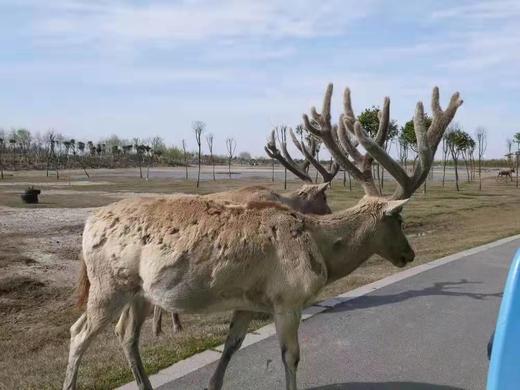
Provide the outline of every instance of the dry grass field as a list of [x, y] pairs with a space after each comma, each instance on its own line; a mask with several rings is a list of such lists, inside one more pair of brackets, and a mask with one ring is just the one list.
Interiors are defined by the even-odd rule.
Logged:
[[[66, 172], [58, 183], [41, 172], [17, 172], [0, 183], [0, 389], [61, 389], [69, 341], [68, 329], [81, 313], [74, 307], [74, 291], [83, 222], [91, 209], [119, 199], [140, 194], [150, 196], [158, 193], [195, 192], [195, 182], [157, 178], [147, 181], [127, 176], [119, 176], [102, 171], [94, 173], [88, 181], [76, 172]], [[490, 175], [484, 179], [483, 192], [478, 192], [478, 183], [463, 183], [461, 192], [457, 193], [450, 182], [445, 189], [438, 183], [430, 183], [427, 194], [417, 193], [404, 212], [405, 228], [418, 255], [412, 266], [455, 252], [520, 232], [520, 192], [512, 183], [498, 182]], [[163, 327], [167, 333], [158, 338], [153, 338], [149, 320], [143, 330], [142, 353], [147, 371], [152, 373], [192, 354], [222, 342], [227, 330], [228, 313], [207, 316], [183, 316], [185, 331], [175, 335], [169, 334], [170, 325], [168, 317]], [[133, 379], [112, 330], [107, 328], [93, 343], [85, 357], [79, 376], [80, 387], [84, 389], [109, 389]], [[327, 287], [320, 298], [328, 297], [376, 280], [398, 271], [380, 258], [373, 258], [353, 274]], [[218, 181], [203, 181], [198, 193], [208, 193], [253, 184], [271, 185], [268, 179], [254, 178], [226, 180], [221, 175]], [[357, 186], [351, 193], [337, 181], [329, 194], [329, 201], [334, 211], [352, 205], [363, 195]], [[19, 195], [28, 184], [34, 184], [42, 189], [41, 204], [29, 206], [22, 204]], [[252, 325], [258, 327], [270, 319], [260, 318]], [[282, 191], [281, 181], [273, 185], [274, 190]], [[290, 189], [296, 188], [300, 183], [290, 182]]]

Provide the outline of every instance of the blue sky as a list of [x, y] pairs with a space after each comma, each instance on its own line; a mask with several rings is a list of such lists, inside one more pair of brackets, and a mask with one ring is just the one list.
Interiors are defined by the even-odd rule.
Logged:
[[160, 135], [169, 143], [178, 145], [183, 137], [194, 147], [191, 123], [195, 120], [205, 121], [209, 132], [214, 133], [217, 153], [225, 150], [224, 138], [231, 136], [238, 140], [238, 150], [260, 155], [270, 128], [281, 123], [295, 126], [312, 105], [320, 105], [326, 84], [333, 81], [335, 88], [334, 108], [336, 116], [341, 108], [341, 91], [347, 86], [351, 87], [354, 107], [358, 113], [365, 107], [382, 103], [384, 96], [391, 97], [391, 116], [401, 124], [411, 117], [418, 99], [429, 107], [432, 86], [439, 85], [444, 107], [453, 91], [460, 91], [465, 102], [455, 119], [471, 134], [478, 125], [488, 130], [488, 158], [505, 154], [505, 139], [520, 129], [520, 1], [485, 1], [271, 1], [220, 0], [157, 1], [53, 0], [0, 0], [0, 128], [23, 127], [42, 132], [52, 128], [70, 137], [96, 140], [114, 133], [127, 138]]

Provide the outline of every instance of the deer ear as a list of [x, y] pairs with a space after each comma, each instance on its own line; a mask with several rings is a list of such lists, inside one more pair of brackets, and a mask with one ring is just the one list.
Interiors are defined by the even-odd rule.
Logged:
[[402, 208], [409, 200], [409, 197], [408, 199], [400, 200], [393, 200], [387, 201], [387, 202], [383, 209], [383, 214], [388, 216], [395, 215], [401, 212]]
[[317, 186], [318, 193], [326, 191], [330, 186], [330, 182], [324, 182], [326, 183], [322, 183]]

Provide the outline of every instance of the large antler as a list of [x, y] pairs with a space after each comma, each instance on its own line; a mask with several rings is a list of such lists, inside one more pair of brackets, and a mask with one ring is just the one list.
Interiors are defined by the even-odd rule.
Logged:
[[454, 93], [451, 98], [447, 109], [443, 111], [439, 103], [439, 88], [435, 87], [432, 93], [432, 101], [431, 105], [433, 118], [430, 126], [426, 130], [424, 109], [422, 101], [417, 103], [414, 118], [414, 128], [417, 140], [417, 151], [419, 159], [412, 176], [409, 176], [403, 168], [376, 142], [375, 143], [357, 121], [354, 127], [356, 137], [363, 146], [398, 182], [398, 186], [392, 197], [395, 199], [405, 199], [410, 197], [421, 185], [426, 179], [432, 165], [437, 148], [447, 127], [455, 115], [458, 108], [462, 105], [463, 101], [459, 96], [458, 92]]
[[308, 145], [298, 140], [291, 128], [288, 129], [293, 142], [297, 149], [303, 154], [305, 158], [304, 162], [300, 165], [293, 160], [287, 150], [287, 145], [285, 139], [280, 140], [281, 153], [277, 147], [276, 142], [275, 130], [272, 131], [270, 138], [267, 144], [264, 148], [269, 157], [277, 160], [286, 168], [302, 180], [306, 182], [312, 183], [312, 179], [308, 172], [308, 167], [311, 163], [317, 170], [323, 178], [324, 182], [331, 182], [339, 170], [339, 166], [335, 163], [330, 167], [330, 170], [326, 169], [316, 158], [317, 146], [315, 140], [310, 140]]
[[299, 166], [292, 158], [288, 152], [285, 142], [280, 142], [282, 151], [281, 154], [276, 144], [275, 130], [273, 128], [270, 138], [268, 142], [264, 148], [269, 157], [273, 158], [280, 162], [283, 166], [294, 174], [300, 179], [305, 182], [312, 183], [312, 179], [303, 167]]
[[[360, 182], [366, 194], [373, 196], [379, 196], [380, 192], [374, 182], [372, 171], [372, 166], [373, 158], [369, 153], [363, 154], [357, 149], [357, 143], [347, 129], [351, 129], [350, 133], [354, 132], [355, 116], [352, 109], [350, 98], [350, 90], [347, 88], [344, 95], [344, 107], [345, 113], [340, 116], [339, 125], [334, 127], [331, 123], [331, 117], [330, 110], [333, 85], [329, 84], [326, 91], [323, 104], [322, 112], [318, 113], [314, 107], [311, 108], [312, 120], [309, 119], [307, 115], [303, 115], [304, 124], [308, 131], [322, 140], [335, 160], [339, 164], [354, 177], [354, 179]], [[374, 141], [377, 144], [383, 146], [386, 140], [388, 134], [389, 114], [389, 99], [385, 98], [383, 112], [379, 114], [379, 125], [377, 134]], [[352, 161], [348, 158], [352, 157]]]
[[306, 161], [310, 162], [320, 174], [323, 178], [323, 182], [328, 182], [332, 181], [339, 170], [339, 165], [335, 162], [331, 165], [329, 169], [326, 168], [315, 158], [316, 154], [316, 141], [311, 139], [310, 144], [311, 149], [310, 151], [304, 143], [299, 141], [291, 128], [288, 128], [293, 142], [296, 147], [305, 157]]
[[[417, 103], [414, 122], [418, 148], [419, 161], [412, 176], [408, 176], [406, 172], [387, 152], [384, 146], [388, 136], [390, 99], [385, 97], [383, 109], [378, 115], [379, 119], [379, 125], [377, 133], [374, 138], [370, 137], [355, 116], [351, 104], [350, 91], [347, 87], [344, 94], [344, 114], [340, 115], [339, 126], [332, 126], [331, 121], [330, 109], [333, 86], [329, 84], [326, 91], [323, 104], [322, 112], [318, 113], [314, 107], [311, 107], [312, 121], [304, 114], [303, 118], [306, 128], [313, 134], [322, 140], [336, 161], [356, 179], [360, 182], [367, 195], [377, 196], [381, 195], [374, 182], [371, 168], [374, 158], [396, 179], [398, 186], [392, 198], [397, 199], [405, 199], [411, 196], [418, 187], [424, 182], [432, 165], [435, 153], [445, 131], [462, 102], [457, 91], [453, 96], [447, 109], [443, 111], [439, 104], [439, 91], [436, 86], [433, 91], [432, 102], [433, 119], [430, 127], [426, 131], [424, 110], [421, 102]], [[368, 153], [362, 154], [357, 148], [359, 142]]]

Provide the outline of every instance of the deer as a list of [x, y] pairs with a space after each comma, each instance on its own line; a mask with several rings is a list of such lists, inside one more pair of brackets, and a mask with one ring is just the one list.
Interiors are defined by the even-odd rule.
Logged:
[[[324, 182], [320, 184], [303, 184], [299, 189], [286, 195], [279, 194], [264, 186], [248, 186], [235, 190], [205, 195], [205, 198], [229, 203], [230, 204], [251, 204], [255, 202], [277, 202], [283, 204], [296, 211], [306, 214], [315, 214], [319, 215], [328, 214], [332, 212], [328, 205], [325, 192], [330, 185], [328, 179], [332, 180], [334, 176], [327, 172], [327, 176], [323, 176]], [[153, 334], [157, 336], [162, 333], [162, 318], [163, 310], [158, 306], [154, 306], [153, 317]], [[174, 334], [184, 330], [178, 313], [171, 312], [172, 330]], [[276, 143], [274, 138], [270, 141], [269, 146], [277, 151]], [[290, 169], [294, 173], [296, 169], [298, 173], [304, 170], [296, 165]], [[285, 159], [279, 152], [274, 158], [285, 161]]]
[[[304, 157], [303, 163], [298, 164], [288, 152], [285, 137], [279, 140], [282, 151], [278, 150], [276, 139], [276, 129], [272, 130], [269, 141], [264, 148], [268, 156], [278, 161], [287, 169], [306, 184], [296, 191], [285, 196], [277, 193], [263, 186], [252, 186], [244, 187], [234, 191], [229, 191], [206, 195], [209, 198], [234, 203], [245, 203], [257, 201], [280, 202], [297, 211], [307, 214], [317, 214], [321, 215], [332, 213], [326, 202], [325, 191], [339, 171], [339, 165], [334, 162], [327, 168], [316, 158], [318, 147], [315, 136], [307, 137], [305, 144], [303, 137], [299, 141], [294, 133], [292, 128], [288, 128], [293, 143], [297, 149]], [[153, 314], [153, 334], [157, 337], [162, 331], [162, 315], [163, 311], [159, 306], [155, 306]], [[173, 333], [181, 332], [183, 328], [178, 313], [171, 313], [172, 329]], [[323, 184], [319, 185], [312, 185], [313, 181], [309, 173], [310, 165], [314, 166], [318, 173], [322, 176]]]
[[[282, 152], [278, 149], [275, 134], [276, 130], [272, 130], [270, 139], [264, 149], [270, 157], [277, 160], [287, 169], [306, 184], [302, 185], [298, 190], [285, 196], [277, 193], [263, 186], [249, 186], [235, 190], [206, 195], [210, 199], [233, 203], [245, 203], [258, 201], [273, 202], [280, 202], [297, 211], [307, 214], [316, 214], [321, 215], [331, 213], [326, 197], [325, 192], [340, 169], [338, 164], [334, 163], [328, 168], [322, 165], [316, 157], [317, 153], [317, 143], [314, 137], [308, 137], [305, 144], [303, 138], [299, 141], [290, 127], [289, 129], [290, 135], [295, 146], [304, 157], [303, 164], [297, 164], [287, 150], [287, 144], [285, 139], [280, 140]], [[158, 306], [154, 306], [153, 317], [153, 334], [157, 336], [162, 333], [162, 318], [163, 310]], [[180, 332], [183, 328], [178, 313], [172, 312], [171, 317], [173, 334]], [[323, 179], [323, 184], [314, 185], [309, 173], [309, 166], [312, 164]]]
[[515, 168], [511, 168], [507, 169], [503, 169], [498, 171], [497, 178], [497, 182], [499, 178], [504, 177], [507, 181], [507, 177], [509, 177], [512, 182], [513, 180], [512, 175], [515, 171]]
[[[351, 273], [375, 253], [398, 267], [403, 267], [415, 260], [415, 254], [403, 230], [401, 210], [426, 179], [442, 136], [462, 103], [458, 93], [453, 94], [447, 108], [443, 110], [439, 103], [439, 89], [435, 87], [432, 94], [432, 122], [426, 129], [423, 103], [417, 102], [414, 118], [419, 157], [412, 176], [383, 149], [388, 133], [390, 99], [385, 98], [376, 135], [372, 139], [353, 114], [348, 87], [344, 94], [344, 110], [337, 125], [331, 124], [331, 100], [334, 86], [328, 84], [321, 112], [311, 107], [311, 117], [303, 116], [305, 127], [323, 142], [338, 164], [345, 169], [362, 185], [365, 195], [355, 206], [326, 215], [305, 215], [279, 203], [268, 202], [242, 205], [231, 205], [199, 196], [175, 194], [158, 198], [126, 199], [99, 209], [87, 219], [83, 235], [79, 293], [79, 303], [86, 303], [86, 310], [72, 326], [69, 354], [63, 389], [75, 389], [81, 357], [95, 336], [125, 309], [116, 326], [116, 332], [139, 389], [152, 389], [141, 360], [138, 347], [139, 335], [147, 307], [153, 303], [170, 311], [189, 313], [233, 312], [225, 345], [216, 369], [209, 381], [208, 390], [222, 389], [226, 369], [232, 356], [241, 347], [254, 312], [267, 312], [273, 315], [283, 363], [287, 390], [297, 390], [296, 374], [300, 355], [298, 333], [303, 308], [314, 301], [324, 286]], [[397, 182], [396, 190], [390, 197], [383, 197], [374, 181], [371, 166], [375, 158]], [[365, 149], [364, 154], [356, 148], [357, 142]]]

